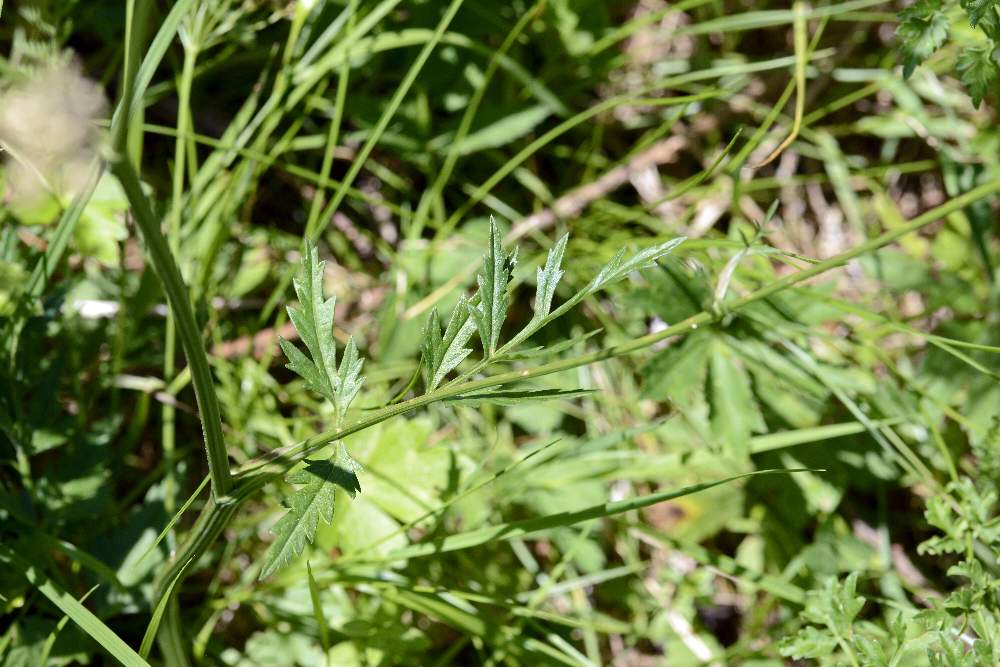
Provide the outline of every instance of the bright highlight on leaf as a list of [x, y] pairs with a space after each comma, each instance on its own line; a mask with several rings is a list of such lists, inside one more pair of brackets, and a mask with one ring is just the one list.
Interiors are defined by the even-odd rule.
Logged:
[[494, 356], [509, 303], [507, 288], [517, 261], [517, 250], [509, 254], [502, 249], [499, 230], [491, 217], [490, 232], [490, 248], [483, 260], [483, 270], [478, 277], [478, 303], [472, 306], [470, 311], [475, 322], [487, 357]]
[[[288, 307], [289, 316], [308, 352], [309, 357], [287, 340], [281, 340], [280, 345], [289, 361], [287, 367], [303, 377], [308, 387], [321, 395], [334, 405], [339, 426], [365, 380], [360, 374], [363, 363], [353, 338], [349, 338], [338, 369], [333, 329], [335, 298], [324, 299], [323, 282], [325, 262], [319, 260], [317, 248], [307, 243], [301, 263], [300, 274], [292, 281], [299, 300], [299, 307]], [[260, 578], [265, 578], [291, 563], [313, 540], [320, 521], [329, 524], [333, 521], [336, 487], [340, 486], [353, 497], [361, 489], [356, 475], [360, 468], [340, 441], [334, 460], [306, 461], [306, 467], [288, 476], [287, 482], [301, 487], [289, 497], [289, 510], [277, 523], [272, 530], [276, 538], [267, 554]]]
[[260, 577], [265, 578], [289, 564], [301, 554], [307, 545], [313, 541], [320, 521], [328, 525], [333, 522], [336, 491], [338, 485], [354, 497], [361, 488], [354, 470], [343, 467], [341, 462], [307, 460], [304, 468], [288, 476], [288, 483], [302, 486], [289, 499], [289, 511], [277, 523], [272, 530], [276, 537], [268, 552]]

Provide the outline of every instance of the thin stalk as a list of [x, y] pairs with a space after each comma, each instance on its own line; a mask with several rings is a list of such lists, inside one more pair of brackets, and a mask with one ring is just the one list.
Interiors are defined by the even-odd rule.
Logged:
[[170, 565], [161, 575], [157, 583], [158, 595], [162, 595], [183, 572], [184, 564], [191, 560], [197, 561], [221, 533], [240, 505], [268, 482], [280, 477], [308, 455], [338, 440], [396, 416], [402, 415], [447, 398], [555, 373], [634, 353], [670, 337], [685, 334], [722, 319], [726, 314], [838, 267], [859, 256], [882, 247], [943, 217], [1000, 190], [1000, 179], [995, 179], [977, 187], [915, 218], [905, 225], [895, 228], [838, 255], [766, 285], [747, 295], [724, 303], [713, 312], [703, 311], [665, 329], [615, 346], [542, 365], [532, 369], [516, 370], [452, 386], [447, 386], [398, 404], [387, 406], [347, 426], [322, 433], [294, 445], [277, 450], [263, 458], [243, 466], [235, 474], [236, 483], [230, 498], [210, 500]]
[[220, 499], [227, 496], [232, 487], [232, 479], [221, 427], [221, 415], [205, 350], [187, 290], [170, 249], [142, 189], [136, 172], [125, 156], [119, 153], [111, 161], [111, 171], [121, 183], [130, 204], [135, 221], [143, 236], [149, 256], [162, 284], [169, 305], [176, 319], [177, 331], [189, 365], [202, 424], [213, 495]]
[[[191, 45], [186, 45], [181, 78], [178, 89], [177, 137], [175, 141], [171, 210], [167, 237], [170, 250], [177, 257], [179, 252], [183, 199], [185, 154], [187, 143], [181, 136], [191, 129], [190, 98], [197, 52], [193, 39]], [[168, 513], [174, 512], [176, 491], [175, 464], [176, 409], [170, 402], [164, 402], [162, 406], [161, 440], [165, 467], [164, 505]], [[172, 306], [166, 318], [163, 376], [165, 383], [169, 384], [175, 375], [176, 353], [176, 322]]]
[[324, 210], [317, 227], [307, 231], [308, 238], [315, 240], [321, 236], [333, 214], [337, 212], [347, 193], [347, 188], [351, 186], [374, 148], [375, 143], [380, 139], [421, 71], [465, 0], [453, 0], [437, 26], [432, 38], [427, 42], [411, 66], [370, 135], [368, 140], [357, 155], [330, 203]]
[[439, 197], [452, 174], [460, 156], [461, 144], [471, 128], [472, 124], [487, 90], [499, 66], [501, 57], [506, 53], [528, 24], [538, 16], [544, 7], [545, 0], [540, 0], [522, 16], [508, 34], [503, 42], [491, 58], [482, 78], [463, 114], [443, 164], [431, 187], [421, 198], [408, 235], [409, 238], [420, 238], [431, 202]]
[[915, 218], [906, 224], [886, 232], [840, 254], [768, 284], [745, 296], [720, 304], [717, 313], [703, 311], [660, 331], [605, 349], [544, 364], [533, 369], [517, 370], [442, 388], [395, 405], [385, 407], [346, 427], [325, 432], [291, 446], [276, 450], [259, 462], [250, 462], [235, 473], [240, 487], [259, 475], [271, 477], [282, 474], [307, 455], [332, 442], [385, 420], [441, 400], [463, 394], [546, 375], [633, 353], [673, 336], [684, 334], [722, 318], [725, 314], [822, 274], [859, 256], [882, 247], [988, 195], [1000, 191], [1000, 179], [995, 179], [977, 187]]
[[[321, 167], [320, 176], [322, 180], [318, 185], [317, 190], [311, 203], [306, 226], [307, 234], [316, 227], [322, 208], [322, 203], [325, 196], [325, 189], [331, 172], [335, 149], [339, 141], [339, 136], [346, 99], [346, 94], [350, 69], [350, 59], [345, 57], [339, 71], [334, 107], [334, 113], [329, 126], [326, 141], [326, 147]], [[354, 26], [358, 0], [352, 0], [348, 10], [350, 14], [348, 26], [349, 32]]]

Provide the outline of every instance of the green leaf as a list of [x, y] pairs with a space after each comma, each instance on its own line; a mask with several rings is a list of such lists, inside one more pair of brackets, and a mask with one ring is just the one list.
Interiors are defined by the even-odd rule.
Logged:
[[738, 459], [746, 458], [750, 452], [750, 437], [754, 431], [761, 432], [766, 429], [758, 406], [753, 397], [748, 374], [730, 347], [720, 340], [716, 339], [710, 361], [711, 389], [712, 393], [711, 408], [711, 423], [713, 432], [722, 439], [722, 450]]
[[503, 146], [529, 133], [537, 126], [552, 114], [551, 108], [540, 105], [504, 115], [497, 121], [468, 134], [456, 147], [458, 154], [463, 156], [486, 149]]
[[966, 48], [962, 50], [957, 60], [956, 67], [963, 83], [968, 89], [974, 104], [978, 108], [982, 101], [991, 90], [995, 89], [997, 82], [997, 72], [996, 51], [991, 47], [982, 47], [978, 48]]
[[556, 287], [564, 274], [564, 271], [560, 269], [568, 240], [568, 234], [564, 234], [557, 242], [555, 246], [549, 251], [544, 268], [540, 267], [536, 269], [536, 277], [537, 287], [534, 305], [534, 319], [538, 320], [549, 314]]
[[317, 249], [307, 242], [302, 258], [300, 273], [292, 281], [300, 303], [299, 307], [288, 306], [287, 312], [295, 328], [310, 354], [310, 359], [285, 339], [278, 342], [289, 361], [287, 367], [305, 379], [308, 386], [331, 402], [336, 403], [336, 393], [341, 383], [336, 371], [336, 350], [332, 332], [336, 297], [323, 300], [323, 281], [325, 261], [319, 261]]
[[487, 404], [509, 406], [529, 402], [566, 399], [570, 399], [592, 394], [595, 390], [581, 389], [572, 389], [568, 390], [556, 389], [528, 390], [517, 390], [508, 389], [466, 394], [446, 399], [447, 402], [456, 403], [469, 406], [476, 406]]
[[[93, 257], [106, 266], [116, 266], [120, 260], [119, 243], [128, 237], [125, 220], [128, 203], [121, 185], [109, 173], [105, 173], [100, 180], [74, 231], [74, 240], [81, 253]], [[72, 203], [68, 200], [63, 203], [67, 207]]]
[[831, 634], [814, 626], [807, 626], [794, 635], [783, 639], [778, 645], [778, 649], [781, 655], [797, 660], [822, 658], [831, 655], [837, 646], [837, 639]]
[[17, 571], [28, 580], [31, 584], [74, 622], [95, 641], [111, 653], [119, 662], [130, 667], [148, 667], [148, 663], [106, 625], [76, 599], [54, 583], [34, 565], [4, 545], [0, 545], [0, 562], [6, 562], [11, 569]]
[[344, 415], [360, 390], [365, 378], [360, 373], [364, 362], [360, 357], [353, 337], [350, 337], [344, 351], [338, 373], [339, 385], [335, 395], [335, 404], [340, 415]]
[[276, 538], [267, 553], [260, 578], [264, 579], [289, 564], [302, 553], [306, 545], [313, 541], [320, 521], [328, 525], [333, 522], [336, 486], [342, 487], [353, 497], [361, 489], [356, 473], [356, 465], [341, 444], [337, 462], [306, 460], [305, 467], [287, 477], [289, 483], [303, 486], [289, 497], [289, 511], [276, 523], [272, 530]]
[[491, 216], [490, 231], [490, 248], [483, 260], [483, 269], [477, 279], [479, 287], [478, 295], [479, 303], [471, 306], [470, 311], [478, 330], [486, 357], [491, 357], [496, 350], [509, 303], [508, 284], [517, 261], [516, 248], [513, 253], [506, 253], [501, 246], [501, 236], [495, 221]]
[[748, 477], [760, 475], [796, 473], [800, 470], [771, 469], [745, 473], [710, 482], [697, 484], [670, 491], [659, 492], [626, 500], [602, 503], [576, 511], [565, 511], [539, 517], [487, 526], [407, 546], [393, 551], [384, 558], [389, 561], [423, 557], [448, 552], [466, 549], [493, 542], [512, 540], [542, 532], [631, 511], [696, 493]]
[[903, 57], [903, 77], [908, 78], [917, 66], [925, 61], [944, 43], [948, 36], [949, 24], [940, 0], [919, 0], [899, 13], [900, 23], [897, 29], [897, 35], [901, 42], [900, 47]]
[[976, 27], [979, 22], [995, 7], [999, 4], [997, 0], [960, 0], [960, 4], [967, 13], [972, 27]]
[[319, 261], [317, 248], [307, 241], [303, 255], [299, 274], [292, 280], [300, 305], [296, 307], [289, 306], [287, 310], [292, 323], [309, 352], [309, 357], [287, 340], [279, 340], [279, 345], [290, 362], [285, 366], [302, 377], [310, 388], [324, 397], [336, 407], [338, 419], [342, 418], [362, 386], [364, 379], [360, 374], [363, 364], [353, 338], [349, 339], [338, 371], [335, 342], [333, 336], [333, 324], [336, 300], [334, 296], [324, 300], [323, 283], [325, 261]]
[[476, 324], [471, 318], [469, 301], [463, 295], [454, 309], [443, 337], [440, 330], [440, 322], [436, 309], [432, 311], [424, 332], [422, 349], [427, 372], [428, 390], [434, 390], [451, 370], [455, 368], [471, 353], [471, 349], [464, 347], [477, 328]]
[[650, 267], [660, 258], [668, 254], [687, 239], [685, 237], [677, 237], [666, 242], [648, 247], [625, 260], [625, 248], [620, 249], [613, 258], [598, 274], [587, 287], [585, 291], [589, 294], [605, 287], [624, 277], [630, 272]]
[[824, 590], [810, 592], [806, 608], [803, 613], [804, 618], [814, 623], [825, 625], [838, 636], [844, 637], [849, 634], [852, 623], [865, 604], [864, 597], [857, 595], [856, 591], [858, 572], [851, 572], [842, 583], [835, 578], [830, 578], [827, 582]]

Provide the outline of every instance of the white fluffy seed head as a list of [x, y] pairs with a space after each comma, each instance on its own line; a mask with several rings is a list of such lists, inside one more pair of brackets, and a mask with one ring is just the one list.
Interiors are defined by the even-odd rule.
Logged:
[[102, 133], [96, 121], [106, 115], [107, 105], [103, 92], [97, 84], [83, 76], [77, 65], [58, 65], [42, 71], [35, 77], [0, 94], [0, 139], [7, 151], [7, 187], [12, 203], [29, 204], [47, 196], [67, 197], [73, 194], [84, 182], [88, 174], [88, 167], [98, 151]]

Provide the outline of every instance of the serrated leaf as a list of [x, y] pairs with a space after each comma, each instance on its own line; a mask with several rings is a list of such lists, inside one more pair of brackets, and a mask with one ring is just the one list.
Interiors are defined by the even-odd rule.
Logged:
[[485, 356], [490, 357], [495, 352], [507, 311], [509, 300], [507, 290], [511, 275], [517, 261], [517, 252], [507, 253], [502, 249], [500, 232], [495, 222], [491, 217], [490, 230], [490, 249], [483, 259], [483, 271], [477, 276], [479, 302], [469, 308], [480, 335]]
[[994, 59], [994, 50], [990, 48], [966, 48], [960, 53], [956, 65], [957, 70], [963, 83], [967, 88], [975, 106], [978, 108], [982, 101], [991, 90], [996, 88], [997, 80], [997, 64]]
[[279, 342], [289, 361], [287, 367], [304, 378], [310, 388], [334, 403], [336, 399], [335, 395], [340, 383], [336, 368], [336, 350], [332, 332], [336, 297], [323, 300], [323, 279], [325, 262], [318, 259], [318, 250], [308, 243], [302, 256], [300, 272], [293, 280], [293, 285], [299, 301], [299, 307], [289, 306], [287, 312], [300, 338], [305, 345], [312, 359], [308, 358], [287, 341]]
[[783, 639], [778, 645], [778, 649], [781, 655], [798, 660], [807, 659], [817, 659], [831, 655], [836, 648], [837, 644], [836, 638], [827, 631], [818, 629], [814, 626], [807, 626], [791, 637]]
[[540, 267], [536, 269], [537, 286], [534, 307], [534, 319], [540, 319], [549, 314], [556, 287], [564, 274], [561, 266], [568, 239], [568, 234], [564, 234], [557, 242], [555, 246], [549, 251], [544, 268]]
[[625, 260], [625, 248], [620, 249], [608, 264], [604, 266], [598, 274], [586, 288], [587, 293], [592, 293], [609, 285], [624, 277], [630, 272], [640, 270], [652, 266], [656, 260], [668, 254], [687, 239], [683, 237], [678, 237], [662, 243], [654, 245], [644, 249]]
[[267, 552], [260, 576], [261, 580], [285, 567], [301, 554], [307, 545], [313, 541], [320, 521], [329, 525], [333, 520], [337, 485], [343, 488], [353, 497], [361, 488], [351, 461], [347, 463], [338, 455], [338, 462], [306, 460], [305, 467], [286, 477], [289, 483], [302, 486], [288, 498], [289, 510], [271, 529], [276, 539]]
[[967, 13], [972, 27], [976, 27], [979, 22], [984, 18], [986, 14], [999, 4], [997, 0], [960, 0], [960, 4]]
[[899, 13], [900, 23], [897, 29], [897, 36], [900, 40], [900, 49], [903, 55], [903, 77], [908, 78], [917, 66], [929, 58], [948, 38], [949, 25], [947, 17], [939, 1], [931, 0], [919, 0]]
[[335, 396], [335, 402], [339, 415], [343, 416], [360, 390], [365, 378], [360, 373], [364, 362], [359, 356], [353, 337], [350, 337], [344, 351], [338, 373], [339, 384]]
[[323, 282], [325, 262], [319, 260], [317, 248], [307, 242], [302, 258], [299, 274], [292, 280], [299, 302], [299, 307], [289, 306], [286, 311], [308, 352], [308, 356], [288, 340], [279, 340], [279, 345], [288, 359], [287, 367], [302, 377], [309, 388], [323, 396], [336, 407], [338, 419], [342, 418], [360, 390], [365, 379], [360, 375], [363, 364], [352, 336], [348, 341], [338, 370], [333, 326], [336, 298], [324, 299]]
[[426, 326], [422, 346], [427, 371], [429, 390], [435, 389], [452, 369], [457, 367], [472, 351], [464, 346], [478, 327], [471, 317], [469, 301], [462, 295], [454, 310], [442, 338], [438, 313], [433, 310]]
[[471, 406], [477, 406], [485, 404], [508, 406], [529, 402], [533, 402], [575, 398], [592, 394], [595, 390], [581, 389], [572, 389], [568, 390], [556, 389], [530, 390], [519, 390], [508, 389], [466, 394], [446, 399], [448, 402]]

